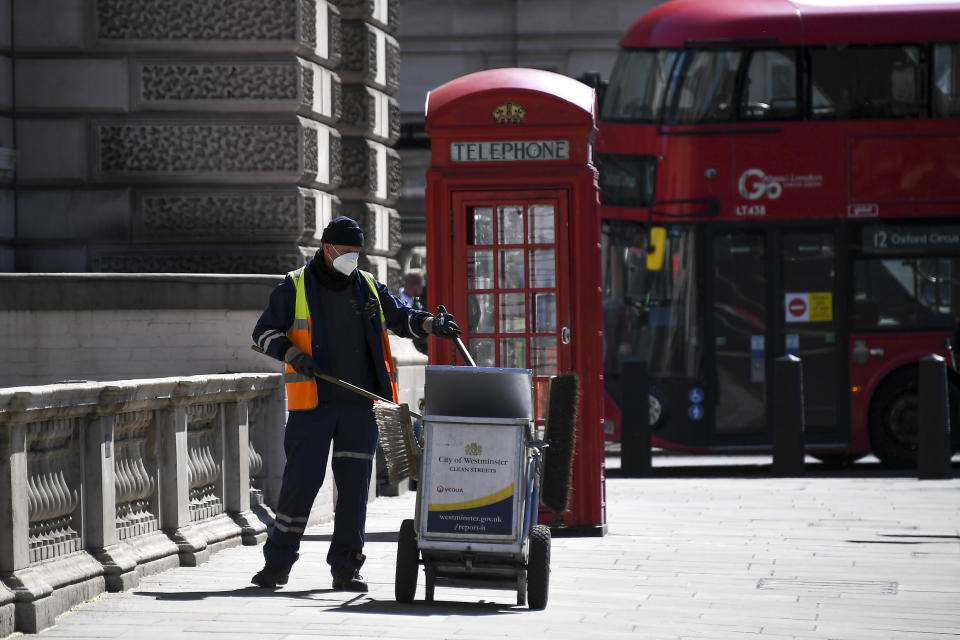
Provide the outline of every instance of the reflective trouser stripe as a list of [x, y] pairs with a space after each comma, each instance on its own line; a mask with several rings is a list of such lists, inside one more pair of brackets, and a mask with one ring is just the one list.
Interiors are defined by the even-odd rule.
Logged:
[[273, 525], [276, 530], [286, 533], [302, 533], [306, 530], [304, 526], [296, 526], [292, 525], [288, 526], [279, 521], [275, 520]]
[[332, 457], [351, 458], [366, 460], [374, 460], [374, 454], [368, 454], [355, 452], [351, 452], [345, 451], [339, 452], [335, 451]]
[[291, 517], [281, 513], [276, 513], [276, 519], [290, 524], [295, 523], [306, 523], [309, 519], [306, 517]]

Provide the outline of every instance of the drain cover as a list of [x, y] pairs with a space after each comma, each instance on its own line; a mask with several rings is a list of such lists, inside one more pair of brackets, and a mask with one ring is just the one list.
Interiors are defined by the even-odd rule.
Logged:
[[827, 580], [815, 579], [786, 579], [764, 578], [758, 581], [756, 588], [766, 590], [796, 590], [835, 593], [856, 593], [897, 594], [897, 582], [872, 581]]

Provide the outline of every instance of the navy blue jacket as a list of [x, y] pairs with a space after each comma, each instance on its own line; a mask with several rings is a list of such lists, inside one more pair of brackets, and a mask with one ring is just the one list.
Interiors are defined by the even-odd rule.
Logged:
[[[279, 360], [292, 344], [286, 335], [293, 323], [295, 315], [296, 287], [289, 273], [271, 294], [269, 303], [257, 322], [252, 335], [254, 343], [271, 356]], [[389, 377], [384, 361], [380, 332], [380, 318], [373, 293], [365, 280], [357, 271], [353, 272], [350, 285], [353, 296], [369, 311], [364, 323], [366, 337], [376, 374], [376, 394], [389, 399], [392, 394]], [[398, 336], [408, 338], [423, 338], [428, 334], [422, 330], [423, 320], [432, 314], [407, 308], [395, 297], [390, 295], [385, 285], [375, 281], [387, 327]], [[323, 326], [323, 315], [316, 305], [319, 295], [316, 289], [321, 286], [310, 267], [311, 259], [304, 269], [304, 280], [312, 330], [312, 356], [322, 370], [326, 370], [325, 335], [327, 328]], [[319, 403], [323, 403], [329, 400], [331, 393], [331, 384], [317, 379]]]

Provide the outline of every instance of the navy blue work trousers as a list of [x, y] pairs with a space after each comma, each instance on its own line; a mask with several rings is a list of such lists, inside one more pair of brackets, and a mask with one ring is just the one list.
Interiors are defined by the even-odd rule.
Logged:
[[363, 549], [367, 500], [378, 436], [378, 430], [372, 409], [364, 405], [321, 406], [314, 410], [289, 412], [284, 441], [286, 459], [275, 522], [271, 528], [264, 549], [266, 564], [290, 566], [299, 558], [299, 547], [312, 505], [324, 480], [328, 456], [332, 442], [333, 448], [332, 469], [337, 489], [333, 537], [326, 557], [332, 573], [343, 567], [352, 566], [352, 559]]

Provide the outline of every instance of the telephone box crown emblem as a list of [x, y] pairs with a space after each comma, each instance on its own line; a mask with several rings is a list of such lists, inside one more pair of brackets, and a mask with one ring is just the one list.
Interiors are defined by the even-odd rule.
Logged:
[[523, 123], [526, 115], [526, 110], [520, 105], [512, 102], [510, 100], [497, 106], [492, 112], [493, 117], [496, 122], [500, 124], [518, 124]]

